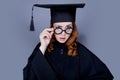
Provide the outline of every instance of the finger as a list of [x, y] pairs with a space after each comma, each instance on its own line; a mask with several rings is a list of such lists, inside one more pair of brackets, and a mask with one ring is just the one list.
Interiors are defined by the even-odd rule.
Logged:
[[50, 35], [45, 34], [42, 38], [44, 40], [51, 38], [48, 36]]
[[51, 28], [46, 28], [45, 30], [48, 32], [51, 32], [55, 29]]
[[52, 37], [52, 36], [54, 32], [55, 31], [50, 31], [52, 32], [48, 32], [48, 33], [50, 37], [51, 39]]
[[54, 32], [53, 30], [52, 32], [50, 32], [51, 37], [52, 36]]
[[53, 31], [49, 32], [44, 32], [50, 36], [51, 39], [51, 35], [52, 36], [54, 32]]
[[[47, 28], [43, 30], [40, 34], [41, 37], [44, 37], [45, 35], [47, 38], [51, 38], [51, 37], [53, 33], [53, 28]], [[46, 35], [47, 35], [47, 36], [46, 36]]]
[[39, 37], [42, 39], [45, 39], [50, 38], [48, 33], [44, 32], [45, 33], [41, 33]]
[[51, 32], [50, 35], [50, 37], [51, 39], [54, 32]]
[[51, 38], [51, 34], [48, 32], [45, 33], [50, 40]]

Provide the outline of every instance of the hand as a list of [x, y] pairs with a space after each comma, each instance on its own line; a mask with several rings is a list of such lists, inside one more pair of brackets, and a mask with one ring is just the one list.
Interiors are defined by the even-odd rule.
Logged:
[[40, 49], [44, 55], [44, 53], [48, 45], [49, 44], [53, 34], [53, 28], [47, 28], [45, 29], [41, 32], [39, 38], [40, 38], [41, 46], [40, 44]]

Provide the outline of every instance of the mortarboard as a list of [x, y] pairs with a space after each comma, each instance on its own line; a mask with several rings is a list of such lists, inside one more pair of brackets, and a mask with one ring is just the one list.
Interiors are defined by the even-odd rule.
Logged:
[[34, 7], [37, 7], [46, 8], [50, 9], [51, 14], [50, 12], [51, 16], [51, 23], [58, 22], [75, 22], [76, 10], [76, 8], [83, 8], [85, 5], [85, 3], [80, 3], [78, 4], [34, 4], [32, 8], [32, 12], [31, 21], [30, 30], [33, 31], [34, 31], [34, 27], [33, 16], [33, 11]]

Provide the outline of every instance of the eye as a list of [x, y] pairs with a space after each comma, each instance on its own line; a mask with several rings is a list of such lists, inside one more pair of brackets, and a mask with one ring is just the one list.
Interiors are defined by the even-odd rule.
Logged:
[[67, 25], [66, 28], [67, 29], [72, 29], [72, 26], [71, 25]]
[[54, 30], [55, 34], [61, 34], [62, 30], [61, 26], [57, 26], [57, 28], [56, 26]]
[[56, 26], [55, 29], [61, 29], [62, 26]]

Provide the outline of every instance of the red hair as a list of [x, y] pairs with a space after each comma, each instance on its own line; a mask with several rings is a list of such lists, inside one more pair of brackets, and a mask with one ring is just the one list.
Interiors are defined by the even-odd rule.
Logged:
[[[76, 40], [78, 37], [78, 33], [77, 28], [75, 23], [72, 23], [73, 27], [73, 31], [71, 35], [67, 41], [66, 41], [65, 45], [66, 45], [68, 50], [67, 55], [70, 56], [74, 56], [78, 55], [78, 53], [77, 49], [78, 51], [77, 46]], [[53, 42], [56, 40], [54, 35], [53, 35], [51, 40], [47, 48], [47, 50], [49, 53], [53, 50], [54, 50], [53, 46], [54, 46]], [[52, 25], [49, 27], [53, 27], [53, 23]]]

